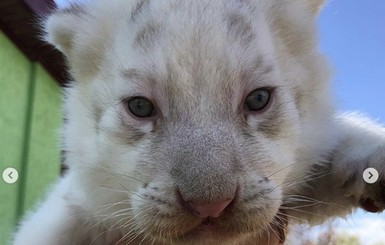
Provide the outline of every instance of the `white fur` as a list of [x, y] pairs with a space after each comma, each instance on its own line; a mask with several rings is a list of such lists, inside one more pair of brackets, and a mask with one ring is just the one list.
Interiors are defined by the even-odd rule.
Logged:
[[[274, 1], [270, 0], [188, 1], [171, 0], [165, 1], [143, 1], [145, 6], [132, 17], [139, 1], [116, 0], [112, 1], [96, 0], [90, 4], [53, 14], [46, 23], [47, 39], [67, 56], [75, 82], [66, 90], [65, 113], [68, 120], [63, 131], [63, 143], [69, 172], [56, 183], [46, 200], [32, 213], [26, 217], [15, 236], [13, 244], [52, 245], [87, 244], [254, 244], [273, 221], [279, 208], [295, 221], [321, 222], [330, 216], [343, 215], [358, 207], [361, 198], [372, 198], [380, 211], [385, 205], [375, 196], [382, 191], [379, 186], [367, 186], [359, 177], [367, 166], [377, 167], [384, 174], [385, 131], [383, 127], [357, 115], [336, 115], [329, 91], [329, 72], [325, 59], [317, 52], [314, 18], [321, 4], [319, 0]], [[194, 233], [190, 232], [203, 221], [191, 215], [179, 205], [176, 190], [180, 191], [185, 199], [203, 202], [212, 202], [231, 196], [237, 190], [239, 199], [232, 208], [234, 215], [226, 214], [216, 220], [228, 230]], [[264, 112], [250, 113], [243, 109], [244, 97], [259, 87], [275, 87], [272, 101]], [[134, 96], [144, 96], [156, 103], [157, 114], [155, 118], [140, 120], [129, 114], [124, 107], [126, 99]], [[226, 21], [234, 17], [231, 28]], [[138, 74], [132, 74], [133, 67]]]

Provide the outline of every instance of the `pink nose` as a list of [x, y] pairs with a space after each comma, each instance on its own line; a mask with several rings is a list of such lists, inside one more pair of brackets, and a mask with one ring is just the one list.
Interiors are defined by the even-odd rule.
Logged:
[[233, 198], [229, 199], [228, 199], [212, 204], [198, 204], [191, 202], [188, 203], [195, 212], [194, 215], [199, 216], [197, 217], [204, 218], [211, 217], [216, 218], [220, 216], [224, 211], [228, 205], [232, 202]]

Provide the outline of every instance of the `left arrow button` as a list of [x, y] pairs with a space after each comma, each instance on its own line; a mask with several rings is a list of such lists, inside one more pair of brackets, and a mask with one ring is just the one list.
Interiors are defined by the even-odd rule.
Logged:
[[9, 184], [12, 184], [16, 182], [18, 178], [18, 171], [16, 169], [9, 167], [11, 168], [6, 168], [3, 172], [2, 176], [4, 181]]

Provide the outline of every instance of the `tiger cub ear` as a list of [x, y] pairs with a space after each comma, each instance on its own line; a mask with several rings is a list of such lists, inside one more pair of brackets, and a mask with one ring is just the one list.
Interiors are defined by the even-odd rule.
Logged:
[[46, 33], [45, 40], [53, 45], [63, 53], [63, 54], [68, 55], [73, 47], [74, 41], [80, 26], [84, 19], [83, 15], [85, 15], [84, 6], [78, 5], [71, 5], [70, 7], [60, 10], [54, 13], [47, 18], [44, 25], [44, 30]]
[[[105, 45], [106, 40], [110, 35], [111, 23], [107, 22], [102, 12], [93, 5], [76, 4], [64, 9], [60, 9], [48, 17], [43, 25], [44, 30], [46, 34], [45, 39], [48, 43], [52, 44], [66, 56], [73, 78], [78, 81], [87, 80], [93, 77], [96, 73], [104, 55]], [[95, 16], [101, 16], [97, 19]]]

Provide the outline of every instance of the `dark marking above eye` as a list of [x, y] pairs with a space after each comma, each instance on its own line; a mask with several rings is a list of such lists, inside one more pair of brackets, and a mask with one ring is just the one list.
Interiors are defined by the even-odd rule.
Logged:
[[135, 7], [134, 7], [132, 12], [131, 15], [131, 20], [134, 21], [136, 17], [140, 14], [146, 4], [148, 7], [150, 0], [139, 0]]
[[121, 75], [123, 79], [131, 81], [129, 82], [135, 84], [140, 87], [141, 87], [141, 84], [146, 83], [150, 84], [152, 87], [157, 81], [157, 80], [155, 76], [154, 77], [152, 68], [149, 68], [149, 69], [145, 71], [141, 69], [133, 68], [127, 68], [129, 69], [124, 69], [121, 71]]
[[270, 61], [266, 58], [263, 56], [257, 56], [257, 57], [253, 59], [250, 63], [243, 66], [240, 74], [240, 78], [244, 83], [249, 84], [251, 84], [248, 86], [255, 86], [256, 82], [256, 81], [263, 80], [270, 77], [268, 76], [273, 72], [275, 67], [274, 66], [271, 61]]
[[149, 22], [151, 23], [148, 23], [141, 29], [137, 32], [135, 39], [135, 43], [141, 47], [145, 49], [151, 47], [154, 43], [156, 39], [157, 34], [158, 36], [159, 25], [153, 22]]
[[254, 34], [252, 30], [251, 22], [242, 15], [237, 13], [230, 13], [226, 18], [228, 26], [228, 34], [235, 38], [239, 39], [242, 44], [245, 45], [249, 44], [253, 39], [254, 38]]
[[123, 70], [122, 73], [123, 77], [125, 77], [127, 79], [141, 79], [143, 76], [143, 74], [139, 71], [137, 69], [131, 68], [129, 69]]
[[253, 60], [252, 64], [251, 69], [257, 70], [258, 68], [258, 74], [261, 75], [266, 75], [270, 73], [274, 70], [274, 65], [272, 65], [272, 63], [262, 56], [259, 56]]

